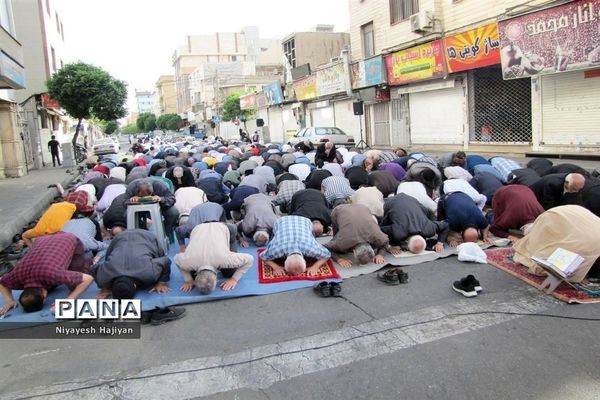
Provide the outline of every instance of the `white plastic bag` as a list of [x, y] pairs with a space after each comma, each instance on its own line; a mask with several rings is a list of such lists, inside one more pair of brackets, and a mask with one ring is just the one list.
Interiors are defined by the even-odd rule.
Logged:
[[458, 260], [465, 262], [473, 262], [478, 263], [487, 264], [487, 256], [485, 253], [476, 243], [469, 242], [460, 244], [457, 248], [458, 252]]

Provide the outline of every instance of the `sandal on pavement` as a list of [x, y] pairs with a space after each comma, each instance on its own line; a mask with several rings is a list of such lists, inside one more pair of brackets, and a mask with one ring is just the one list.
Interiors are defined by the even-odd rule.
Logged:
[[313, 286], [313, 289], [315, 293], [321, 297], [331, 297], [332, 295], [331, 286], [329, 282], [320, 282]]
[[380, 281], [389, 285], [399, 285], [400, 283], [399, 277], [397, 273], [397, 269], [392, 269], [384, 272], [381, 272], [377, 274], [377, 279]]
[[342, 288], [340, 283], [336, 282], [330, 282], [331, 296], [334, 297], [341, 297], [341, 292]]

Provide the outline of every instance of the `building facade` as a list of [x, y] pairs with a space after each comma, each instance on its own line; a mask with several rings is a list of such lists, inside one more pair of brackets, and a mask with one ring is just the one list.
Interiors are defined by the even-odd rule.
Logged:
[[70, 143], [72, 138], [71, 131], [71, 119], [64, 113], [59, 104], [48, 96], [46, 82], [66, 63], [70, 60], [65, 40], [65, 31], [61, 18], [60, 3], [52, 0], [34, 1], [12, 1], [16, 31], [23, 46], [23, 60], [27, 77], [27, 88], [16, 92], [17, 101], [22, 107], [22, 123], [28, 158], [28, 163], [34, 168], [40, 168], [52, 161], [47, 144], [53, 134], [60, 143]]
[[23, 90], [26, 86], [22, 44], [17, 38], [11, 1], [6, 0], [0, 0], [0, 180], [9, 177], [19, 177], [27, 174], [27, 169], [25, 151], [27, 147], [21, 135], [20, 116], [18, 112], [17, 95], [18, 91]]
[[[369, 143], [378, 146], [416, 146], [440, 149], [445, 147], [489, 151], [492, 146], [495, 151], [592, 151], [600, 145], [600, 73], [597, 68], [600, 61], [600, 1], [580, 1], [565, 2], [531, 1], [526, 4], [517, 0], [489, 1], [483, 6], [479, 0], [444, 1], [432, 0], [350, 0], [352, 83], [355, 98], [364, 102], [366, 131]], [[373, 72], [382, 71], [381, 79], [374, 79]]]
[[[352, 113], [352, 103], [348, 77], [342, 56], [343, 52], [349, 48], [350, 38], [348, 33], [333, 31], [333, 25], [318, 25], [311, 31], [288, 34], [281, 42], [284, 66], [284, 75], [282, 80], [264, 87], [262, 91], [256, 94], [254, 106], [257, 110], [257, 116], [265, 126], [261, 129], [265, 141], [286, 141], [304, 126], [338, 126], [349, 134], [359, 137], [359, 127]], [[317, 90], [317, 74], [321, 80], [321, 92]], [[296, 84], [299, 82], [307, 83], [301, 88]], [[282, 94], [273, 96], [279, 90]]]
[[156, 88], [154, 93], [155, 109], [158, 115], [177, 113], [176, 102], [175, 81], [175, 77], [172, 75], [161, 75], [156, 83]]
[[135, 95], [136, 99], [137, 109], [139, 113], [155, 113], [155, 108], [154, 95], [152, 91], [148, 90], [141, 90], [135, 89]]

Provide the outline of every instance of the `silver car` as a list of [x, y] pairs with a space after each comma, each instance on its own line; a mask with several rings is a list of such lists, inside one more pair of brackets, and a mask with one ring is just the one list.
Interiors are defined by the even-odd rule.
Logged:
[[351, 147], [355, 146], [355, 141], [353, 137], [347, 134], [337, 127], [307, 127], [300, 130], [293, 138], [290, 142], [291, 144], [295, 144], [305, 140], [309, 140], [315, 145], [327, 142], [332, 142], [336, 145]]
[[119, 144], [110, 138], [103, 138], [95, 140], [93, 148], [95, 156], [96, 155], [117, 154], [119, 151]]

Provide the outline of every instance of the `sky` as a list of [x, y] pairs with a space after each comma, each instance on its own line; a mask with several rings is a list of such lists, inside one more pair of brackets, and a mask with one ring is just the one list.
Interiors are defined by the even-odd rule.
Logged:
[[116, 78], [128, 83], [129, 96], [127, 105], [130, 111], [136, 111], [134, 89], [151, 89], [160, 75], [174, 74], [174, 70], [171, 64], [171, 57], [178, 46], [185, 45], [187, 35], [210, 34], [216, 32], [238, 32], [245, 26], [259, 26], [261, 37], [281, 39], [291, 32], [309, 30], [317, 24], [333, 24], [336, 31], [347, 31], [349, 26], [348, 0], [105, 0], [52, 0], [63, 22], [68, 60], [73, 61], [83, 61], [103, 68]]

